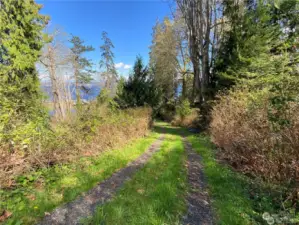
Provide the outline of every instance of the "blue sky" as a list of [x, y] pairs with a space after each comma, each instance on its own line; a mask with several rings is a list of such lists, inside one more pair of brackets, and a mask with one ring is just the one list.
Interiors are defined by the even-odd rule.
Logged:
[[40, 13], [50, 15], [51, 19], [50, 25], [58, 25], [63, 28], [66, 32], [80, 37], [88, 44], [93, 46], [96, 50], [86, 56], [90, 58], [98, 65], [100, 58], [99, 46], [102, 44], [101, 39], [101, 35], [102, 31], [106, 31], [114, 44], [115, 62], [121, 75], [127, 75], [130, 67], [134, 62], [137, 54], [141, 54], [146, 64], [148, 60], [149, 47], [151, 43], [152, 28], [158, 19], [162, 19], [166, 16], [171, 16], [168, 3], [164, 0], [153, 0], [149, 1], [141, 0], [90, 0], [40, 0], [36, 2], [43, 4], [44, 6]]

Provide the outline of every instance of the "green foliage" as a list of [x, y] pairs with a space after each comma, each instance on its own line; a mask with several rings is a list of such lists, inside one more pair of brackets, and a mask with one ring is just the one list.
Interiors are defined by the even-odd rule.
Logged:
[[[299, 2], [291, 0], [277, 1], [249, 1], [243, 4], [235, 4], [229, 0], [225, 2], [225, 14], [228, 18], [229, 27], [225, 31], [216, 68], [216, 74], [219, 79], [219, 86], [230, 87], [233, 83], [237, 86], [225, 96], [220, 97], [220, 101], [214, 107], [212, 111], [212, 121], [210, 126], [214, 142], [222, 148], [227, 150], [226, 154], [231, 155], [229, 161], [236, 165], [243, 167], [244, 162], [239, 159], [245, 157], [248, 164], [246, 167], [248, 171], [267, 180], [285, 182], [295, 182], [294, 174], [298, 169], [290, 162], [298, 160], [296, 135], [297, 131], [296, 125], [298, 119], [295, 113], [298, 103], [299, 79], [298, 62], [298, 50], [296, 46], [298, 39], [294, 38], [298, 32], [298, 12]], [[286, 170], [295, 172], [282, 172]], [[262, 162], [257, 162], [263, 158]]]
[[295, 10], [290, 10], [286, 13], [286, 9], [293, 9], [298, 8], [298, 2], [291, 0], [284, 0], [280, 4], [285, 10], [281, 10], [274, 6], [273, 2], [258, 1], [255, 3], [249, 2], [244, 5], [240, 4], [239, 5], [229, 1], [225, 2], [225, 14], [229, 19], [229, 28], [226, 29], [217, 60], [215, 71], [218, 78], [218, 88], [228, 87], [234, 84], [248, 85], [252, 88], [263, 88], [271, 86], [274, 83], [281, 82], [286, 74], [290, 74], [294, 73], [293, 64], [296, 63], [296, 53], [292, 49], [294, 45], [294, 39], [292, 37], [296, 31], [295, 24], [298, 20], [298, 16]]
[[115, 47], [114, 46], [112, 42], [108, 36], [107, 32], [102, 32], [102, 41], [104, 41], [104, 43], [101, 47], [100, 45], [101, 55], [102, 58], [100, 62], [100, 67], [105, 67], [105, 71], [109, 73], [112, 73], [116, 75], [116, 73], [114, 61], [114, 54], [111, 50]]
[[92, 75], [94, 72], [92, 69], [92, 61], [83, 56], [86, 52], [94, 51], [94, 49], [92, 46], [88, 46], [84, 45], [84, 41], [79, 38], [81, 37], [76, 36], [72, 36], [70, 42], [72, 45], [71, 52], [72, 50], [73, 58], [72, 63], [73, 63], [75, 79], [76, 95], [78, 106], [81, 102], [81, 98], [80, 91], [82, 90], [86, 92], [90, 89], [85, 85], [89, 83], [92, 79]]
[[35, 68], [35, 64], [39, 58], [40, 52], [46, 38], [42, 33], [48, 18], [38, 13], [41, 7], [32, 0], [8, 0], [6, 1], [1, 1], [0, 14], [0, 107], [0, 139], [1, 143], [9, 141], [24, 144], [28, 144], [40, 138], [47, 124], [47, 114], [42, 105], [42, 95], [40, 89], [38, 76]]
[[190, 103], [188, 99], [183, 99], [176, 108], [176, 114], [180, 116], [182, 118], [180, 119], [184, 119], [187, 116], [192, 112], [190, 105]]
[[152, 78], [149, 74], [148, 68], [144, 66], [141, 57], [137, 57], [136, 61], [134, 65], [133, 71], [126, 82], [122, 81], [119, 83], [117, 96], [116, 96], [115, 100], [119, 105], [122, 108], [132, 107], [136, 107], [148, 105], [154, 107], [159, 104], [159, 92], [155, 85], [155, 84]]
[[160, 107], [156, 110], [156, 117], [158, 117], [158, 118], [168, 122], [172, 121], [175, 115], [176, 107], [176, 103], [173, 99], [172, 101], [168, 101], [164, 103], [162, 102]]
[[157, 23], [154, 28], [153, 37], [150, 55], [150, 65], [156, 86], [162, 91], [165, 102], [173, 100], [175, 96], [175, 92], [177, 85], [177, 80], [176, 82], [178, 66], [177, 51], [178, 41], [176, 36], [175, 29], [172, 22], [166, 17], [162, 23]]
[[121, 76], [118, 82], [117, 86], [116, 95], [121, 95], [123, 92], [126, 81], [126, 79], [122, 76]]
[[100, 93], [97, 97], [97, 103], [101, 105], [102, 105], [109, 102], [110, 98], [111, 99], [109, 95], [110, 91], [108, 89], [104, 88], [100, 91]]

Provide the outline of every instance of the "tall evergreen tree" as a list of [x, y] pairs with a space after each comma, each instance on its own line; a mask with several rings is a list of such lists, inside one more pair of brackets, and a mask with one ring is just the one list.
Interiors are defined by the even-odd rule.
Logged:
[[[289, 48], [290, 38], [295, 29], [284, 26], [284, 24], [279, 18], [286, 13], [280, 13], [274, 9], [281, 8], [272, 2], [258, 1], [250, 1], [245, 4], [238, 4], [228, 1], [225, 4], [225, 15], [229, 22], [229, 28], [224, 35], [217, 62], [215, 71], [218, 78], [218, 84], [227, 87], [234, 84], [254, 85], [258, 88], [264, 87], [283, 78], [287, 73], [284, 69], [295, 57], [285, 56]], [[286, 0], [282, 2], [282, 6], [288, 2], [295, 2], [291, 0]], [[298, 17], [295, 12], [290, 18]], [[289, 33], [285, 31], [293, 31]], [[296, 8], [297, 5], [292, 6]]]
[[102, 32], [102, 41], [104, 42], [103, 45], [100, 46], [101, 56], [100, 64], [100, 68], [104, 69], [104, 72], [103, 70], [102, 75], [105, 79], [105, 88], [110, 90], [111, 91], [113, 85], [113, 81], [116, 81], [117, 79], [117, 73], [115, 68], [114, 59], [114, 55], [113, 50], [114, 46], [111, 40], [108, 36], [107, 32]]
[[35, 66], [40, 54], [44, 41], [42, 31], [48, 19], [47, 17], [39, 14], [41, 7], [32, 0], [1, 0], [0, 3], [0, 140], [14, 140], [26, 142], [30, 142], [31, 135], [40, 133], [40, 127], [44, 125], [46, 113], [41, 104], [42, 95], [40, 91], [38, 75]]
[[116, 98], [115, 98], [118, 103], [122, 108], [131, 107], [137, 107], [142, 106], [149, 105], [153, 107], [159, 103], [159, 94], [154, 82], [154, 81], [150, 75], [147, 67], [143, 65], [142, 57], [138, 56], [135, 62], [132, 74], [130, 74], [128, 81], [124, 82], [120, 82]]
[[70, 41], [73, 45], [71, 49], [73, 56], [72, 65], [73, 63], [74, 74], [76, 93], [77, 104], [80, 105], [81, 103], [81, 90], [86, 91], [89, 89], [85, 86], [92, 80], [92, 73], [94, 72], [92, 69], [92, 61], [83, 56], [85, 52], [89, 52], [94, 50], [95, 49], [91, 46], [84, 45], [84, 41], [82, 40], [77, 36], [72, 36], [71, 40]]

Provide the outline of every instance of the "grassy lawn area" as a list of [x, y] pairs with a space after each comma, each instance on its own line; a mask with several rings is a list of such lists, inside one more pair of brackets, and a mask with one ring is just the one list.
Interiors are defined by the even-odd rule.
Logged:
[[42, 169], [30, 174], [19, 177], [17, 182], [17, 186], [9, 190], [0, 189], [0, 209], [6, 210], [12, 213], [11, 218], [5, 224], [33, 224], [39, 219], [59, 205], [73, 200], [81, 193], [90, 189], [103, 180], [107, 178], [117, 170], [127, 165], [127, 163], [135, 159], [147, 150], [150, 145], [155, 141], [158, 136], [157, 132], [152, 134], [145, 138], [140, 138], [124, 148], [105, 152], [98, 157], [81, 158], [78, 162], [66, 165], [58, 165], [48, 168]]
[[167, 224], [171, 225], [180, 224], [182, 216], [186, 211], [185, 200], [186, 186], [186, 171], [184, 165], [186, 157], [180, 136], [167, 134], [159, 152], [155, 153], [149, 162], [134, 176], [132, 180], [127, 182], [117, 196], [110, 202], [98, 208], [94, 217], [86, 221], [85, 224], [112, 224], [116, 225], [123, 224], [148, 224], [155, 225]]

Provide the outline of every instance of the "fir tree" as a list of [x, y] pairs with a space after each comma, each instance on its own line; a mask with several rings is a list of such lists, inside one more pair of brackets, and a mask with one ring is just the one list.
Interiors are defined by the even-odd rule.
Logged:
[[86, 85], [87, 84], [92, 80], [92, 75], [94, 71], [92, 69], [92, 63], [90, 60], [83, 56], [86, 52], [92, 51], [95, 49], [91, 46], [84, 45], [84, 41], [82, 40], [77, 36], [72, 36], [71, 40], [69, 41], [71, 42], [73, 46], [72, 46], [71, 50], [73, 54], [73, 58], [72, 62], [74, 70], [74, 74], [76, 93], [77, 105], [79, 106], [81, 103], [81, 90], [86, 91], [87, 93], [88, 89]]
[[37, 135], [45, 124], [47, 114], [42, 106], [42, 95], [40, 91], [40, 85], [37, 72], [35, 68], [35, 64], [39, 57], [44, 41], [42, 31], [48, 19], [47, 17], [39, 14], [41, 7], [32, 0], [6, 0], [0, 2], [0, 95], [0, 139], [22, 141], [24, 144], [30, 142], [33, 135]]
[[114, 46], [111, 40], [108, 36], [107, 32], [102, 32], [102, 41], [104, 42], [103, 45], [100, 46], [101, 56], [100, 64], [100, 68], [104, 69], [104, 72], [103, 70], [102, 75], [105, 79], [105, 88], [110, 90], [111, 91], [113, 85], [113, 81], [116, 81], [117, 79], [117, 73], [115, 68], [114, 59], [114, 55], [113, 50]]
[[137, 107], [142, 106], [149, 105], [153, 107], [159, 103], [159, 94], [157, 89], [153, 80], [149, 74], [148, 68], [143, 65], [142, 57], [138, 56], [135, 62], [132, 74], [129, 75], [128, 81], [124, 82], [119, 82], [118, 90], [116, 100], [120, 106], [120, 107], [124, 108], [129, 107]]
[[[286, 61], [281, 51], [278, 55], [275, 53], [284, 42], [281, 38], [282, 34], [282, 29], [278, 23], [273, 23], [273, 14], [271, 14], [272, 5], [262, 2], [250, 3], [245, 6], [240, 5], [238, 6], [229, 2], [226, 3], [226, 11], [225, 15], [230, 22], [230, 27], [224, 36], [215, 69], [218, 79], [218, 85], [228, 87], [233, 84], [256, 85], [257, 89], [263, 86], [267, 86], [267, 81], [272, 82], [273, 80], [273, 76], [277, 77], [278, 75], [283, 73], [281, 64]], [[239, 13], [238, 7], [243, 8], [242, 13]]]

